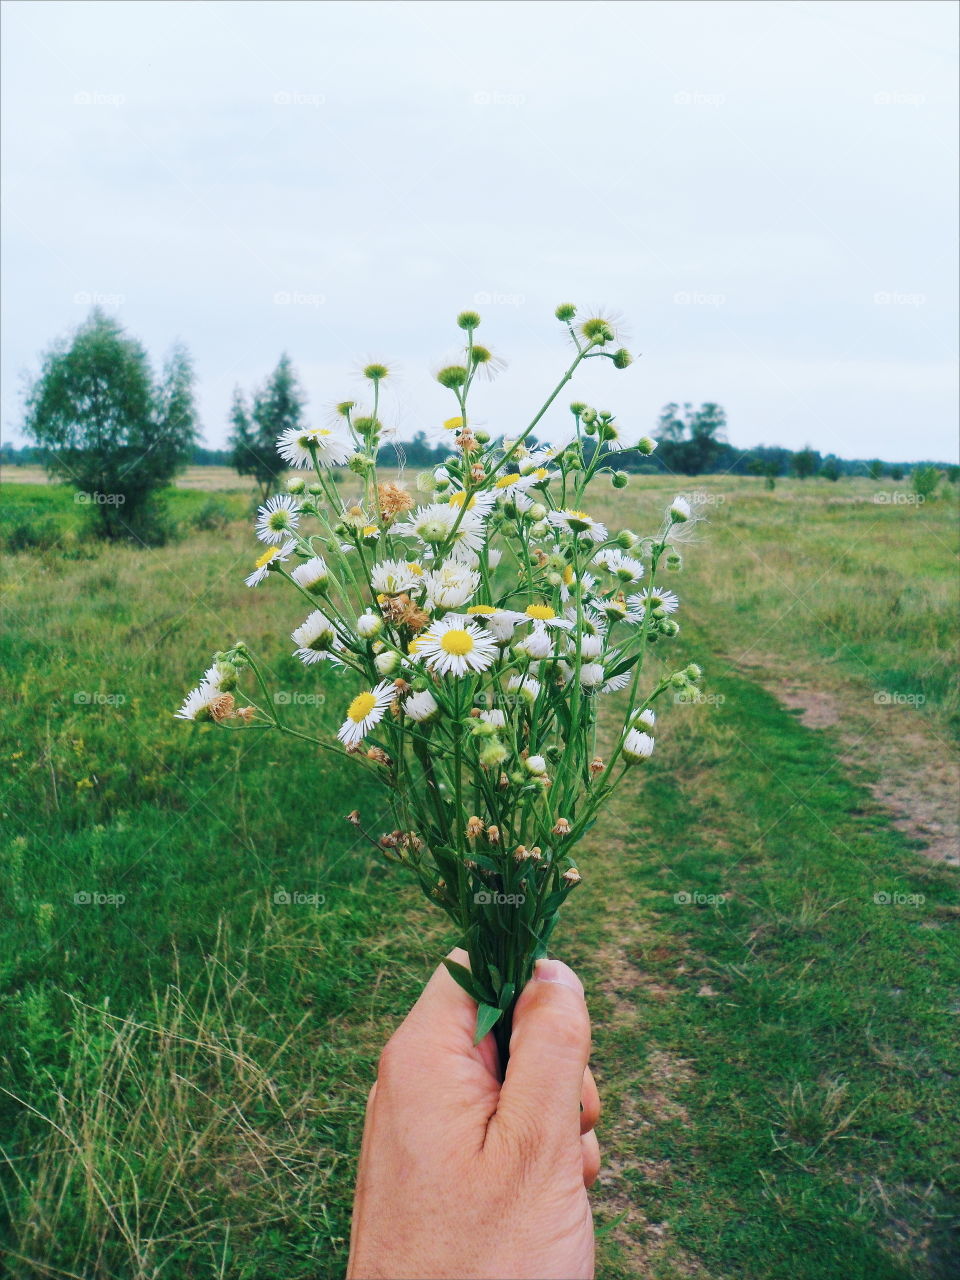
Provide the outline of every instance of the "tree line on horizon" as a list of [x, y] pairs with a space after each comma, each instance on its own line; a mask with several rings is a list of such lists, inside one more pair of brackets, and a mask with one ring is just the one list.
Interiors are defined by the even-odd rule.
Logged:
[[[264, 496], [288, 469], [275, 448], [282, 431], [306, 425], [306, 397], [288, 354], [282, 354], [272, 374], [249, 394], [235, 387], [229, 415], [230, 435], [227, 449], [210, 449], [200, 444], [194, 367], [186, 346], [174, 344], [159, 375], [154, 373], [143, 345], [98, 308], [71, 337], [56, 343], [42, 355], [40, 372], [26, 390], [22, 430], [35, 443], [18, 448], [6, 442], [0, 448], [0, 465], [38, 464], [79, 491], [109, 499], [89, 504], [98, 535], [110, 539], [130, 537], [148, 543], [162, 540], [163, 512], [160, 493], [185, 466], [229, 466], [253, 481]], [[908, 475], [925, 485], [944, 468], [950, 481], [960, 479], [960, 468], [936, 462], [896, 463], [825, 456], [808, 445], [796, 452], [776, 445], [740, 450], [726, 440], [726, 414], [721, 405], [709, 401], [696, 408], [671, 402], [662, 409], [654, 433], [659, 445], [650, 457], [631, 451], [610, 456], [609, 465], [616, 470], [644, 473], [757, 475], [772, 489], [778, 477], [791, 474], [802, 480], [818, 475], [831, 481], [855, 474], [898, 481]], [[381, 450], [381, 463], [401, 462], [412, 467], [436, 467], [449, 456], [449, 447], [418, 430], [410, 441], [398, 440]], [[598, 447], [590, 438], [586, 450]]]

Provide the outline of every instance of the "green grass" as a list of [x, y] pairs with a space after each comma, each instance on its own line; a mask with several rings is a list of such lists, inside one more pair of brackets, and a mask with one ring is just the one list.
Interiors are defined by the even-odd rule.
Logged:
[[[257, 547], [245, 522], [148, 550], [94, 547], [73, 561], [49, 548], [7, 558], [1, 655], [5, 684], [0, 1023], [6, 1093], [0, 1096], [7, 1267], [13, 1275], [301, 1280], [342, 1275], [363, 1107], [379, 1049], [449, 939], [439, 916], [340, 819], [347, 809], [385, 810], [354, 769], [275, 738], [226, 736], [174, 722], [170, 712], [215, 649], [241, 635], [265, 655], [278, 688], [315, 694], [321, 682], [290, 657], [285, 637], [302, 612], [288, 596], [242, 586]], [[924, 693], [927, 702], [904, 713], [936, 742], [957, 714], [949, 651], [955, 512], [947, 499], [918, 508], [871, 503], [880, 482], [762, 484], [716, 477], [686, 485], [723, 497], [677, 579], [684, 628], [669, 657], [702, 661], [714, 703], [664, 708], [656, 754], [637, 789], [623, 794], [581, 851], [585, 882], [568, 904], [555, 946], [583, 972], [593, 1013], [607, 1173], [595, 1196], [598, 1222], [614, 1224], [601, 1241], [600, 1277], [932, 1278], [950, 1275], [950, 1232], [958, 1220], [955, 1008], [959, 997], [957, 877], [924, 861], [873, 798], [834, 733], [807, 730], [756, 679], [749, 663], [761, 653], [869, 701], [877, 689]], [[668, 494], [665, 482], [648, 479], [621, 492], [597, 491], [594, 509], [606, 519], [642, 528]], [[67, 527], [75, 514], [64, 490], [5, 484], [0, 504]], [[298, 706], [304, 724], [334, 724], [347, 693], [333, 682], [327, 704]], [[185, 533], [206, 495], [175, 492]], [[82, 892], [125, 896], [121, 905], [75, 903]], [[217, 494], [236, 516], [247, 510], [247, 494]], [[317, 904], [276, 901], [280, 891], [323, 897]]]

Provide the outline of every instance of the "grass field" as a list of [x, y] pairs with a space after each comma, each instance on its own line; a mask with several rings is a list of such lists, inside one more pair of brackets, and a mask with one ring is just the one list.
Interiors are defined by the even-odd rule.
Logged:
[[[705, 667], [705, 701], [663, 708], [657, 752], [636, 791], [623, 791], [582, 847], [583, 885], [569, 902], [554, 946], [584, 976], [594, 1021], [594, 1065], [606, 1109], [599, 1129], [605, 1164], [594, 1198], [600, 1240], [599, 1277], [934, 1280], [956, 1274], [960, 1217], [960, 961], [957, 839], [956, 489], [922, 505], [893, 500], [890, 481], [782, 482], [769, 494], [758, 480], [708, 477], [688, 483], [707, 517], [676, 578], [682, 630], [669, 655]], [[242, 585], [258, 549], [246, 518], [252, 498], [219, 472], [172, 495], [181, 536], [158, 550], [90, 546], [69, 492], [27, 481], [0, 487], [6, 542], [2, 647], [5, 686], [0, 1037], [4, 1063], [0, 1124], [6, 1266], [12, 1276], [128, 1280], [304, 1280], [342, 1276], [363, 1107], [381, 1045], [452, 938], [413, 888], [356, 842], [344, 812], [386, 813], [384, 803], [348, 763], [306, 757], [297, 744], [182, 725], [171, 714], [214, 650], [241, 637], [260, 651], [305, 723], [334, 725], [344, 697], [291, 657], [285, 638], [303, 612], [293, 599]], [[591, 510], [614, 525], [652, 526], [673, 484], [658, 477], [594, 491]]]

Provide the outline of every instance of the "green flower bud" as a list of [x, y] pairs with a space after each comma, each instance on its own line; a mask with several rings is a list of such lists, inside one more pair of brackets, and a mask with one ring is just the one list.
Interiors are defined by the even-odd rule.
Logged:
[[465, 310], [458, 315], [456, 322], [459, 327], [466, 331], [471, 331], [477, 328], [481, 322], [481, 317], [477, 312], [470, 310]]
[[400, 656], [394, 650], [385, 650], [377, 655], [374, 661], [374, 664], [379, 674], [385, 677], [394, 675], [400, 666]]
[[348, 460], [348, 466], [350, 470], [359, 475], [364, 475], [371, 471], [375, 466], [375, 460], [367, 455], [355, 454]]
[[534, 503], [529, 509], [528, 514], [531, 519], [536, 522], [543, 521], [547, 515], [547, 509], [542, 503]]
[[629, 483], [629, 477], [625, 472], [617, 471], [612, 474], [612, 484], [615, 489], [624, 489]]
[[304, 493], [306, 489], [305, 480], [301, 477], [295, 477], [288, 480], [285, 487], [287, 492], [293, 495], [300, 495]]
[[529, 529], [530, 536], [535, 539], [540, 539], [546, 536], [549, 530], [549, 525], [544, 521], [538, 521], [531, 525]]
[[580, 414], [581, 420], [585, 423], [594, 423], [598, 417], [596, 410], [587, 406]]
[[639, 539], [630, 529], [623, 529], [618, 534], [616, 538], [616, 542], [619, 547], [624, 550], [630, 550], [635, 546]]
[[491, 739], [482, 749], [479, 754], [479, 759], [482, 766], [489, 768], [498, 767], [508, 758], [508, 750], [499, 739]]
[[576, 417], [580, 417], [587, 406], [582, 402], [573, 402], [570, 406], [570, 410]]
[[381, 429], [382, 424], [378, 419], [371, 417], [361, 417], [354, 420], [354, 427], [360, 434], [367, 435], [375, 432]]
[[436, 380], [443, 386], [449, 389], [455, 389], [463, 386], [469, 377], [467, 367], [456, 365], [441, 368], [436, 375]]
[[651, 455], [655, 450], [657, 446], [657, 442], [648, 436], [644, 436], [638, 441], [637, 448], [638, 452], [646, 456]]
[[491, 438], [488, 432], [482, 430], [474, 431], [474, 437], [478, 443], [482, 445], [487, 444]]
[[374, 382], [378, 382], [388, 377], [389, 373], [388, 367], [381, 363], [373, 363], [363, 368], [363, 376]]
[[555, 310], [555, 315], [558, 320], [565, 323], [569, 323], [576, 315], [576, 308], [573, 304], [565, 303], [557, 306]]
[[324, 493], [323, 487], [318, 484], [311, 484], [306, 491], [317, 497], [322, 497]]
[[629, 351], [624, 348], [621, 348], [613, 354], [612, 362], [617, 369], [624, 369], [633, 363], [633, 358]]
[[677, 635], [679, 631], [679, 624], [674, 620], [670, 618], [666, 618], [659, 623], [659, 632], [665, 636], [672, 637]]
[[672, 551], [666, 556], [665, 565], [668, 570], [676, 572], [682, 570], [682, 557], [677, 551]]
[[682, 690], [686, 689], [689, 681], [686, 672], [679, 671], [672, 674], [670, 678], [670, 685], [678, 690]]
[[696, 682], [700, 680], [703, 674], [702, 670], [697, 664], [691, 663], [685, 669], [684, 673], [690, 681]]

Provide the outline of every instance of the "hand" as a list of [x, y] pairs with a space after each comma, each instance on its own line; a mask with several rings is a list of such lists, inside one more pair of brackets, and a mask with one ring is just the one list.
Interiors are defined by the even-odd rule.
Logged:
[[[572, 970], [557, 960], [541, 960], [515, 1009], [506, 1079], [500, 1084], [496, 1048], [490, 1034], [477, 1046], [472, 1045], [477, 1006], [441, 966], [436, 970], [416, 1004], [384, 1049], [368, 1102], [354, 1209], [348, 1280], [587, 1280], [594, 1273], [594, 1232], [587, 1192], [599, 1172], [599, 1149], [594, 1129], [599, 1113], [599, 1097], [589, 1068], [590, 1026], [581, 983]], [[466, 952], [455, 950], [450, 957], [467, 965]]]

